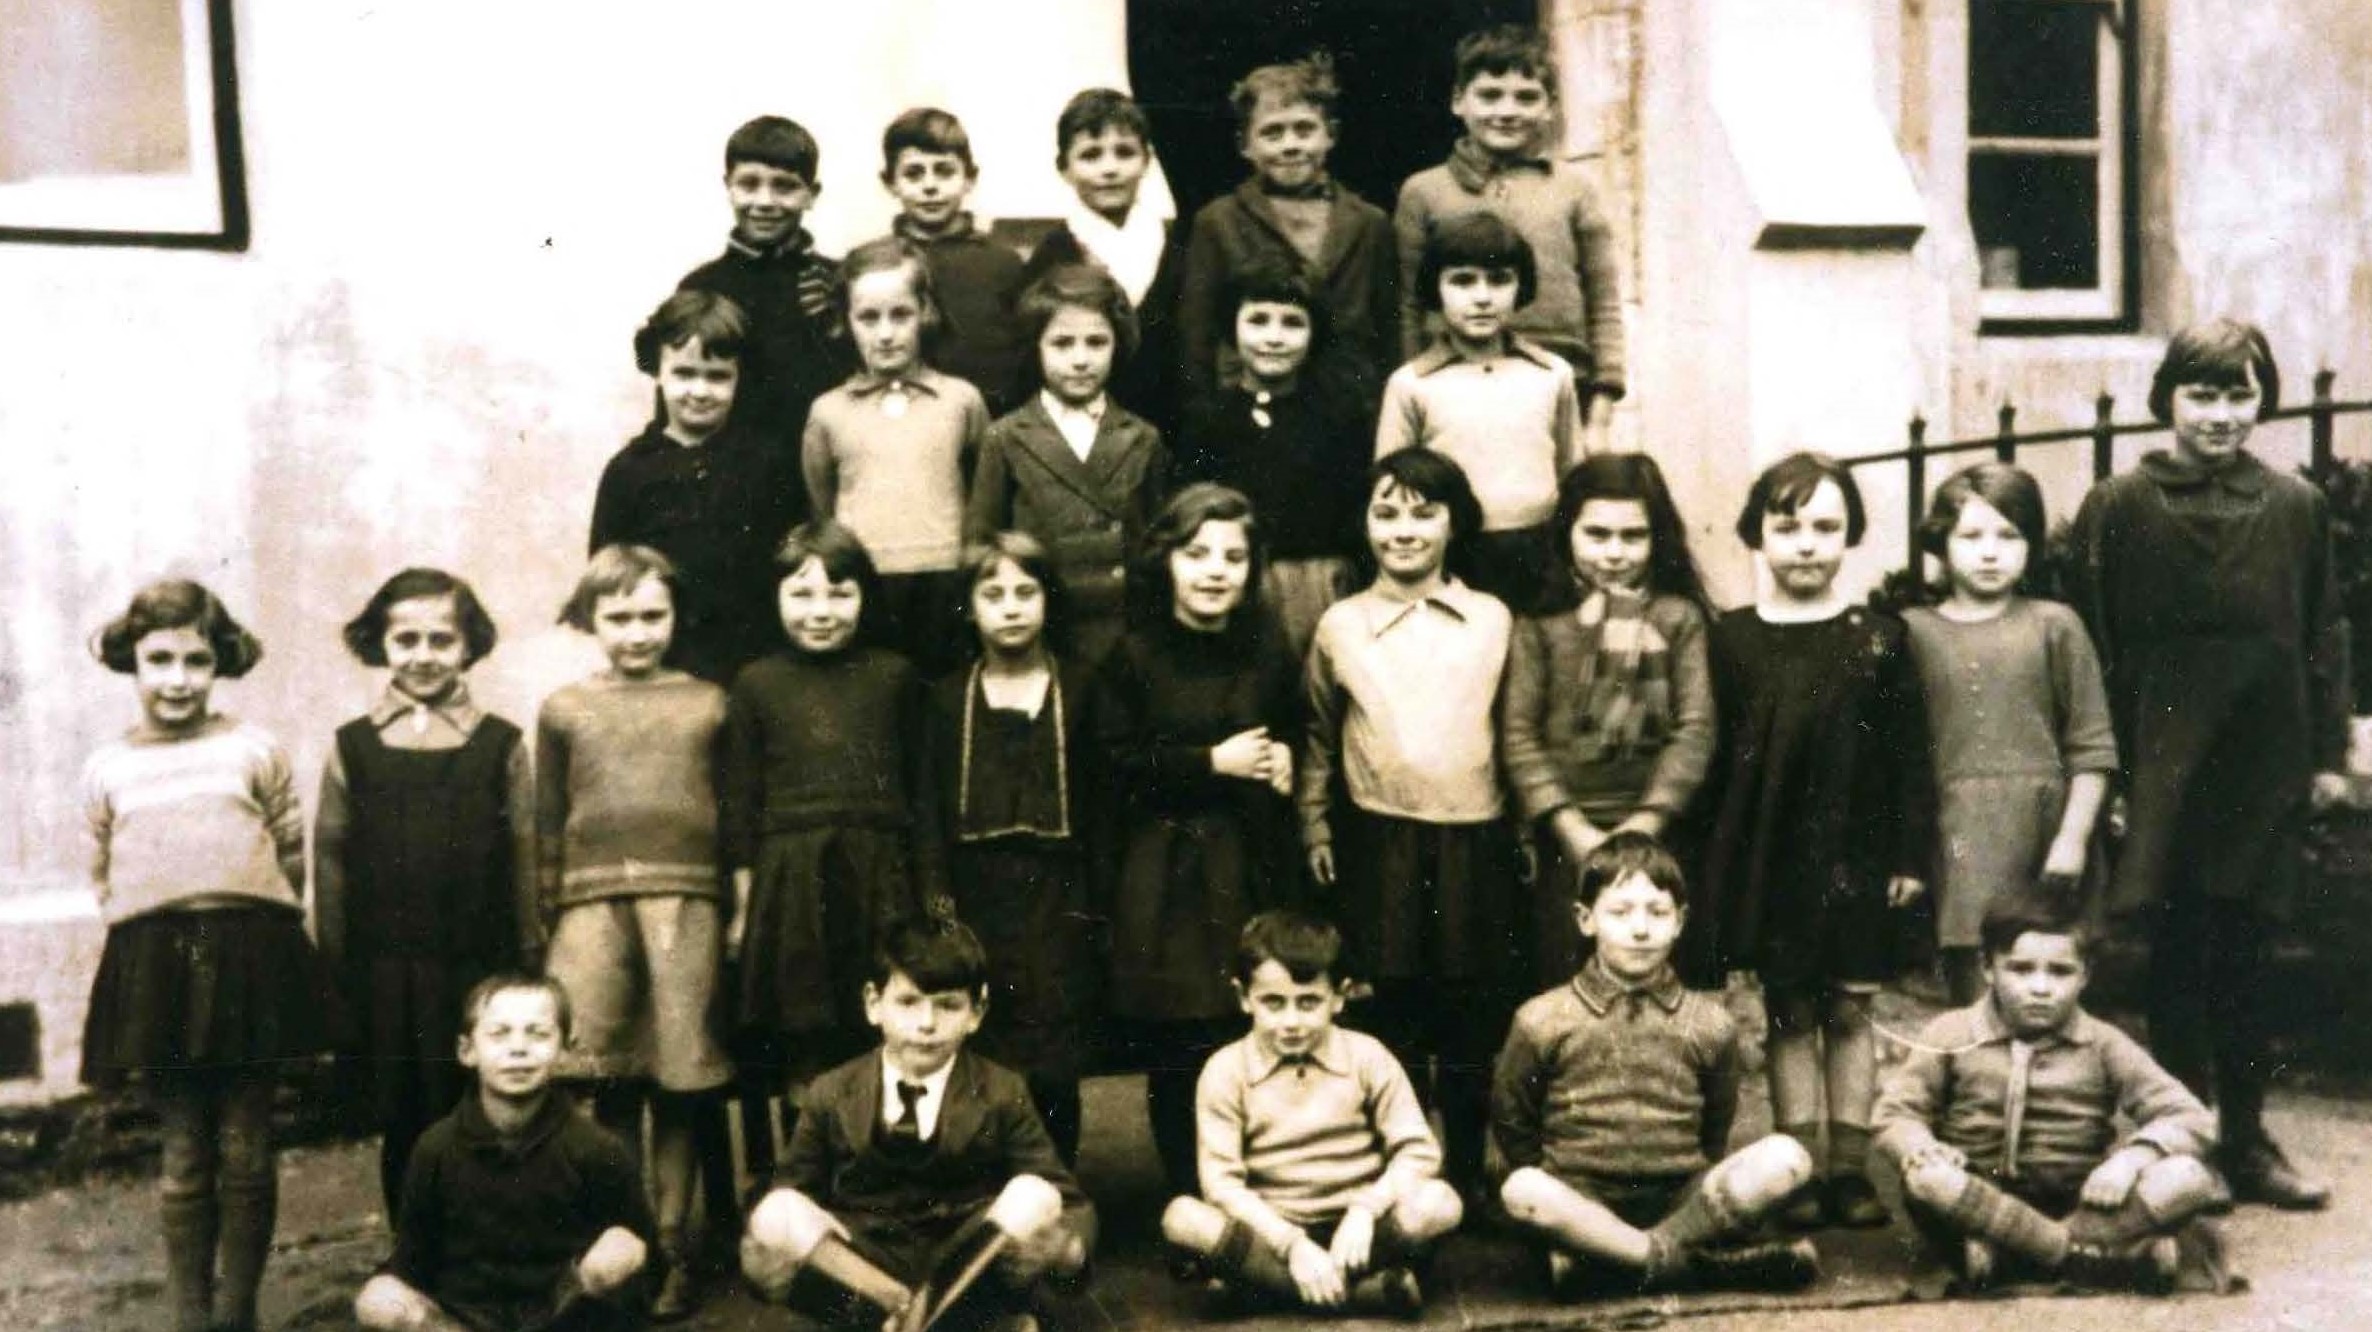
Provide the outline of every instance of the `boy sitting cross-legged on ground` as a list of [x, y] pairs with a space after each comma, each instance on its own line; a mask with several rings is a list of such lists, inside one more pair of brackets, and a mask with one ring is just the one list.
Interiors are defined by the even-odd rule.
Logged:
[[1338, 962], [1343, 938], [1333, 925], [1295, 912], [1271, 910], [1245, 923], [1235, 963], [1235, 985], [1253, 1030], [1209, 1059], [1198, 1082], [1196, 1102], [1198, 1169], [1203, 1197], [1173, 1199], [1163, 1219], [1164, 1237], [1223, 1280], [1320, 1309], [1354, 1308], [1413, 1316], [1423, 1309], [1418, 1271], [1433, 1243], [1459, 1225], [1463, 1209], [1456, 1192], [1438, 1178], [1442, 1157], [1404, 1068], [1381, 1041], [1334, 1025], [1346, 999]]
[[1809, 1241], [1739, 1243], [1764, 1216], [1813, 1177], [1812, 1161], [1799, 1142], [1771, 1135], [1724, 1156], [1738, 1101], [1739, 1057], [1736, 1026], [1716, 997], [1683, 989], [1669, 962], [1684, 921], [1682, 876], [1674, 859], [1644, 832], [1617, 832], [1583, 862], [1576, 891], [1576, 924], [1595, 949], [1573, 981], [1536, 997], [1520, 1009], [1497, 1062], [1492, 1098], [1493, 1134], [1509, 1170], [1499, 1194], [1514, 1223], [1547, 1244], [1551, 1288], [1561, 1299], [1592, 1289], [1615, 1293], [1706, 1285], [1799, 1289], [1817, 1276], [1817, 1256]]
[[[1047, 1136], [1021, 1076], [962, 1048], [981, 1025], [987, 1000], [986, 958], [975, 934], [959, 923], [929, 919], [895, 924], [881, 938], [864, 993], [867, 1018], [882, 1033], [882, 1046], [810, 1082], [782, 1167], [748, 1221], [742, 1247], [743, 1270], [763, 1292], [832, 1327], [913, 1326], [927, 1320], [953, 1328], [1032, 1328], [1031, 1297], [1040, 1281], [1076, 1282], [1084, 1277], [1096, 1230], [1095, 1214]], [[946, 1254], [975, 1241], [1002, 1246], [994, 1265], [962, 1292], [915, 1290]]]
[[2006, 894], [1988, 906], [1980, 926], [1981, 955], [1989, 992], [1970, 1007], [1938, 1015], [1921, 1031], [1906, 1061], [1889, 1074], [1875, 1112], [1876, 1147], [1901, 1170], [1906, 1209], [1919, 1229], [1954, 1255], [1969, 1288], [1982, 1288], [1999, 1273], [2004, 1257], [2082, 1285], [2169, 1288], [2179, 1256], [2174, 1234], [2192, 1219], [2229, 1205], [2225, 1184], [2202, 1159], [2214, 1149], [2215, 1119], [2199, 1100], [2132, 1039], [2081, 1010], [2088, 939], [2072, 905], [2036, 892]]
[[532, 1327], [547, 1332], [619, 1332], [645, 1326], [645, 1267], [654, 1227], [635, 1152], [577, 1111], [568, 1096], [550, 1086], [554, 1067], [569, 1032], [568, 998], [556, 980], [499, 973], [475, 985], [466, 998], [458, 1059], [476, 1075], [476, 1089], [421, 1137], [407, 1166], [392, 1258], [361, 1290], [354, 1305], [356, 1322], [372, 1332], [471, 1332], [475, 1329]]

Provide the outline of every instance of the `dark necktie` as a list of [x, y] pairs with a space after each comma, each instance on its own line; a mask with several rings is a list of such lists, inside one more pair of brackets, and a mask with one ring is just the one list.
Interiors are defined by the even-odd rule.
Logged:
[[903, 1143], [920, 1143], [922, 1135], [919, 1124], [919, 1105], [928, 1090], [924, 1085], [900, 1080], [895, 1086], [901, 1106], [901, 1115], [887, 1126], [887, 1136]]

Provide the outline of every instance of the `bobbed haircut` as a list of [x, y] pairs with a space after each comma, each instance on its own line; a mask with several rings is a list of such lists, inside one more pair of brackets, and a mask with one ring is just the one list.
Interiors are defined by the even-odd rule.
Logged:
[[825, 574], [832, 582], [855, 581], [868, 605], [875, 604], [879, 591], [879, 573], [870, 553], [853, 530], [834, 520], [817, 518], [792, 529], [773, 553], [772, 564], [778, 581], [796, 574], [811, 561], [819, 562]]
[[850, 292], [858, 278], [870, 273], [905, 270], [908, 284], [920, 307], [921, 328], [926, 347], [941, 330], [943, 317], [931, 269], [921, 249], [902, 237], [891, 235], [859, 245], [842, 260], [839, 280], [832, 294], [833, 307], [845, 327], [852, 316]]
[[1461, 92], [1475, 79], [1488, 75], [1517, 75], [1536, 79], [1546, 87], [1552, 100], [1557, 96], [1558, 69], [1551, 44], [1538, 26], [1503, 24], [1469, 33], [1456, 44], [1454, 55], [1454, 88]]
[[2021, 936], [2032, 933], [2073, 937], [2079, 954], [2089, 963], [2096, 939], [2074, 894], [2048, 890], [2039, 884], [1996, 895], [1982, 914], [1979, 925], [1980, 959], [1988, 963], [2012, 949]]
[[1252, 120], [1264, 100], [1279, 106], [1306, 104], [1317, 110], [1328, 122], [1334, 121], [1341, 90], [1335, 76], [1332, 56], [1320, 49], [1293, 62], [1256, 67], [1230, 88], [1227, 99], [1235, 118], [1239, 145], [1251, 126]]
[[702, 290], [679, 290], [666, 297], [634, 335], [633, 344], [636, 368], [646, 375], [657, 375], [662, 350], [698, 342], [705, 355], [720, 359], [741, 360], [748, 333], [748, 319], [739, 305], [726, 296]]
[[929, 916], [899, 921], [883, 931], [869, 959], [868, 979], [875, 988], [884, 988], [900, 973], [927, 995], [961, 990], [984, 1004], [988, 997], [987, 957], [980, 940], [969, 927], [950, 917]]
[[1051, 268], [1023, 291], [1016, 304], [1018, 319], [1033, 349], [1056, 313], [1065, 308], [1084, 309], [1104, 317], [1113, 330], [1115, 341], [1115, 369], [1135, 354], [1139, 346], [1140, 330], [1135, 310], [1123, 286], [1100, 265], [1073, 262]]
[[125, 610], [100, 630], [89, 645], [95, 658], [110, 671], [127, 675], [135, 672], [137, 643], [153, 631], [191, 629], [206, 641], [215, 659], [215, 675], [232, 680], [247, 675], [263, 657], [263, 644], [236, 619], [213, 592], [200, 583], [185, 579], [164, 579], [150, 583], [134, 594]]
[[556, 978], [519, 971], [503, 971], [486, 976], [467, 990], [461, 1009], [461, 1022], [457, 1035], [465, 1039], [473, 1033], [486, 1008], [497, 994], [515, 991], [543, 993], [553, 997], [563, 1044], [573, 1035], [573, 1004], [565, 986]]
[[1752, 483], [1734, 528], [1741, 541], [1751, 549], [1761, 549], [1765, 514], [1793, 515], [1813, 494], [1823, 481], [1836, 484], [1847, 509], [1847, 545], [1858, 545], [1866, 530], [1866, 512], [1861, 492], [1849, 468], [1826, 454], [1802, 450], [1784, 457], [1765, 469]]
[[1607, 888], [1634, 874], [1642, 876], [1680, 907], [1686, 906], [1685, 878], [1675, 857], [1654, 836], [1635, 830], [1614, 832], [1585, 859], [1575, 880], [1574, 899], [1579, 906], [1590, 907]]
[[1644, 589], [1650, 594], [1685, 598], [1710, 615], [1712, 609], [1699, 568], [1688, 545], [1686, 528], [1659, 465], [1644, 453], [1612, 453], [1587, 457], [1570, 468], [1560, 480], [1553, 530], [1561, 546], [1568, 583], [1555, 609], [1568, 610], [1579, 604], [1585, 579], [1573, 561], [1570, 533], [1591, 500], [1631, 501], [1641, 504], [1647, 520], [1650, 542]]
[[492, 652], [497, 644], [497, 628], [469, 583], [441, 569], [410, 566], [384, 581], [359, 613], [342, 627], [341, 638], [351, 654], [368, 667], [387, 667], [385, 644], [389, 615], [394, 605], [407, 600], [450, 598], [465, 647], [464, 667], [472, 666]]
[[1259, 255], [1229, 276], [1226, 286], [1229, 335], [1232, 339], [1233, 317], [1247, 304], [1259, 302], [1293, 305], [1303, 310], [1310, 321], [1311, 337], [1304, 367], [1317, 360], [1332, 336], [1332, 307], [1325, 294], [1299, 263], [1272, 254]]
[[934, 107], [909, 108], [894, 118], [885, 129], [882, 140], [883, 174], [886, 179], [894, 170], [901, 153], [908, 150], [953, 155], [963, 163], [967, 174], [977, 174], [970, 138], [960, 119], [948, 111]]
[[1517, 279], [1517, 308], [1531, 304], [1537, 292], [1537, 266], [1533, 248], [1512, 225], [1492, 211], [1476, 209], [1452, 215], [1432, 226], [1425, 237], [1417, 273], [1415, 296], [1422, 310], [1441, 310], [1440, 281], [1443, 273], [1450, 268], [1470, 267], [1511, 270]]
[[[1453, 458], [1430, 448], [1420, 446], [1396, 450], [1376, 460], [1369, 469], [1361, 496], [1362, 522], [1369, 502], [1381, 488], [1398, 488], [1445, 507], [1450, 517], [1450, 532], [1444, 559], [1445, 570], [1463, 579], [1471, 579], [1472, 548], [1483, 528], [1484, 515], [1468, 476]], [[1361, 582], [1373, 581], [1379, 569], [1373, 548], [1363, 540], [1352, 559]]]
[[2027, 542], [2034, 561], [2042, 556], [2048, 532], [2046, 506], [2040, 485], [2030, 473], [2013, 464], [1990, 460], [1966, 466], [1952, 474], [1939, 487], [1919, 528], [1920, 549], [1941, 559], [1946, 557], [1950, 536], [1970, 500], [1982, 500], [2007, 518]]
[[764, 115], [745, 122], [729, 136], [724, 152], [725, 170], [729, 173], [742, 162], [754, 162], [797, 174], [812, 186], [817, 183], [821, 152], [813, 135], [797, 122], [781, 116]]
[[[1041, 586], [1045, 612], [1042, 639], [1058, 655], [1069, 646], [1070, 610], [1068, 592], [1050, 552], [1037, 538], [1024, 531], [1011, 530], [993, 533], [984, 540], [967, 546], [961, 554], [955, 573], [961, 587], [960, 600], [962, 614], [967, 623], [971, 622], [974, 595], [979, 585], [1007, 561]], [[972, 647], [979, 650], [978, 636], [974, 634]]]
[[1149, 119], [1139, 104], [1127, 94], [1111, 88], [1098, 87], [1084, 90], [1074, 95], [1064, 106], [1058, 117], [1056, 129], [1058, 172], [1066, 164], [1073, 144], [1077, 138], [1110, 130], [1117, 130], [1133, 135], [1151, 151], [1151, 128]]
[[1230, 633], [1259, 621], [1264, 548], [1260, 526], [1250, 500], [1238, 490], [1212, 482], [1196, 482], [1174, 492], [1146, 529], [1128, 583], [1132, 622], [1141, 625], [1158, 624], [1171, 616], [1175, 590], [1169, 566], [1170, 554], [1187, 546], [1206, 522], [1236, 523], [1243, 527], [1251, 553], [1244, 599], [1228, 620]]
[[2267, 419], [2278, 407], [2280, 383], [2278, 369], [2265, 333], [2257, 325], [2227, 318], [2217, 318], [2190, 325], [2175, 334], [2153, 376], [2147, 404], [2152, 415], [2160, 423], [2171, 423], [2173, 390], [2187, 383], [2227, 388], [2245, 385], [2252, 376], [2261, 394], [2257, 419]]
[[593, 633], [595, 605], [602, 597], [628, 595], [647, 578], [657, 578], [669, 592], [671, 604], [678, 599], [678, 571], [666, 555], [646, 545], [614, 544], [602, 548], [592, 556], [559, 613], [557, 622], [585, 633]]
[[1340, 984], [1345, 978], [1340, 968], [1343, 940], [1340, 930], [1331, 922], [1314, 915], [1288, 908], [1260, 912], [1249, 919], [1241, 929], [1233, 960], [1232, 976], [1239, 985], [1249, 987], [1254, 974], [1263, 963], [1276, 962], [1297, 985], [1325, 980]]

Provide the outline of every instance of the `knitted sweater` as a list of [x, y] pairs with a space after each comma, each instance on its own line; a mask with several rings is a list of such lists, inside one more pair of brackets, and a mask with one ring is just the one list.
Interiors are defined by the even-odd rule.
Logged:
[[137, 730], [102, 746], [88, 759], [83, 774], [92, 881], [109, 924], [209, 897], [238, 897], [300, 909], [304, 842], [303, 815], [287, 757], [273, 739], [258, 728], [218, 715], [187, 737], [159, 737]]
[[881, 573], [896, 574], [953, 569], [957, 561], [965, 503], [965, 476], [990, 419], [980, 393], [967, 381], [920, 366], [895, 385], [863, 372], [817, 399], [808, 418], [803, 445], [803, 469], [816, 514], [840, 520], [862, 540]]
[[539, 713], [537, 735], [538, 896], [544, 913], [604, 898], [660, 894], [718, 896], [715, 772], [717, 735], [724, 718], [725, 691], [686, 674], [667, 672], [646, 680], [625, 680], [604, 673], [553, 692]]

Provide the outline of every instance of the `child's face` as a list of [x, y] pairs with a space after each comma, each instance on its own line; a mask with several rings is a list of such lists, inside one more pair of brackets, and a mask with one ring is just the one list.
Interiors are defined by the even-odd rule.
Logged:
[[1249, 579], [1251, 554], [1248, 533], [1240, 521], [1210, 520], [1203, 522], [1184, 544], [1172, 550], [1167, 559], [1173, 590], [1173, 610], [1182, 623], [1209, 630], [1220, 629], [1244, 598]]
[[1462, 121], [1471, 140], [1493, 156], [1510, 157], [1535, 151], [1543, 137], [1556, 106], [1555, 93], [1533, 74], [1510, 72], [1478, 75], [1454, 94], [1452, 112]]
[[1816, 602], [1827, 595], [1843, 561], [1849, 527], [1847, 504], [1836, 482], [1824, 478], [1791, 514], [1767, 509], [1763, 515], [1761, 548], [1779, 594], [1789, 601]]
[[726, 423], [736, 397], [740, 367], [737, 359], [710, 356], [698, 338], [661, 348], [656, 378], [670, 433], [681, 439], [698, 442], [712, 435]]
[[1315, 106], [1306, 102], [1281, 102], [1265, 94], [1257, 103], [1242, 133], [1240, 151], [1262, 181], [1281, 192], [1307, 189], [1322, 178], [1334, 138], [1334, 123]]
[[904, 147], [883, 175], [884, 183], [899, 203], [902, 212], [914, 227], [926, 235], [938, 235], [954, 224], [974, 184], [975, 175], [960, 155]]
[[878, 376], [892, 377], [912, 372], [920, 356], [923, 307], [915, 295], [912, 275], [902, 267], [863, 272], [849, 284], [848, 295], [850, 329], [867, 369]]
[[882, 1032], [884, 1058], [898, 1071], [912, 1078], [927, 1077], [942, 1068], [959, 1052], [963, 1042], [978, 1030], [987, 1011], [984, 998], [963, 989], [925, 992], [903, 971], [893, 971], [885, 985], [866, 984], [863, 995], [866, 1020]]
[[1472, 348], [1498, 342], [1510, 314], [1515, 310], [1520, 283], [1512, 268], [1459, 265], [1443, 269], [1438, 280], [1443, 322], [1453, 338]]
[[1340, 988], [1330, 976], [1321, 975], [1307, 982], [1294, 980], [1283, 964], [1273, 959], [1263, 961], [1252, 973], [1248, 983], [1235, 983], [1240, 1008], [1251, 1018], [1254, 1041], [1267, 1055], [1278, 1057], [1308, 1054], [1324, 1041], [1346, 1002]]
[[2214, 469], [2229, 464], [2246, 444], [2255, 426], [2263, 394], [2251, 367], [2244, 384], [2227, 386], [2193, 382], [2175, 385], [2170, 398], [2171, 420], [2179, 455], [2192, 463]]
[[1570, 551], [1577, 571], [1592, 587], [1610, 590], [1637, 589], [1645, 580], [1652, 548], [1652, 531], [1644, 502], [1632, 499], [1593, 498], [1584, 501], [1568, 534]]
[[540, 1096], [548, 1086], [563, 1043], [558, 1005], [553, 995], [539, 988], [500, 989], [487, 999], [471, 1029], [458, 1040], [459, 1063], [475, 1071], [486, 1094], [510, 1101], [525, 1102]]
[[2030, 1040], [2062, 1029], [2075, 1012], [2088, 979], [2088, 969], [2075, 938], [2071, 935], [2028, 931], [2019, 935], [2008, 950], [1991, 956], [1984, 967], [1997, 1011], [2014, 1036]]
[[1145, 142], [1125, 127], [1109, 126], [1072, 136], [1058, 166], [1061, 175], [1085, 206], [1116, 221], [1124, 220], [1133, 207], [1150, 159]]
[[1452, 535], [1453, 521], [1447, 506], [1388, 477], [1379, 481], [1371, 494], [1365, 514], [1365, 533], [1382, 575], [1396, 583], [1419, 583], [1440, 573]]
[[193, 627], [152, 630], [134, 642], [134, 679], [145, 720], [153, 730], [169, 733], [193, 730], [208, 718], [210, 693], [217, 676], [217, 659], [211, 644]]
[[675, 614], [672, 595], [666, 583], [654, 575], [647, 575], [626, 592], [596, 597], [591, 616], [595, 637], [617, 675], [630, 679], [646, 678], [660, 671], [673, 634]]
[[435, 703], [448, 696], [466, 668], [467, 646], [453, 595], [402, 599], [387, 609], [383, 646], [393, 685], [404, 694], [423, 703]]
[[745, 160], [731, 166], [724, 178], [739, 240], [759, 250], [778, 244], [797, 231], [803, 216], [815, 201], [820, 188], [797, 172], [759, 162]]
[[1972, 496], [1963, 503], [1958, 518], [1947, 539], [1946, 562], [1951, 582], [1956, 593], [1975, 601], [1994, 601], [2011, 594], [2024, 574], [2030, 555], [2029, 544], [2023, 532], [1988, 501]]
[[1580, 933], [1593, 940], [1600, 963], [1617, 980], [1635, 984], [1654, 978], [1668, 962], [1686, 914], [1671, 895], [1643, 874], [1635, 872], [1602, 888], [1594, 902], [1574, 908]]
[[1042, 584], [1011, 559], [1002, 559], [972, 587], [969, 600], [971, 617], [983, 644], [993, 652], [1016, 656], [1028, 652], [1040, 642], [1046, 618], [1045, 590]]
[[1313, 332], [1309, 313], [1303, 306], [1285, 302], [1259, 300], [1243, 302], [1238, 308], [1235, 323], [1236, 346], [1246, 374], [1258, 386], [1273, 388], [1286, 386], [1296, 378], [1309, 353]]
[[1063, 403], [1082, 407], [1095, 401], [1102, 393], [1112, 370], [1116, 344], [1115, 331], [1103, 313], [1080, 306], [1062, 306], [1054, 311], [1039, 339], [1038, 348], [1042, 379], [1046, 389]]
[[822, 654], [841, 650], [855, 638], [863, 607], [862, 586], [854, 579], [833, 580], [819, 559], [810, 558], [778, 583], [778, 612], [783, 628], [794, 646], [805, 653]]

